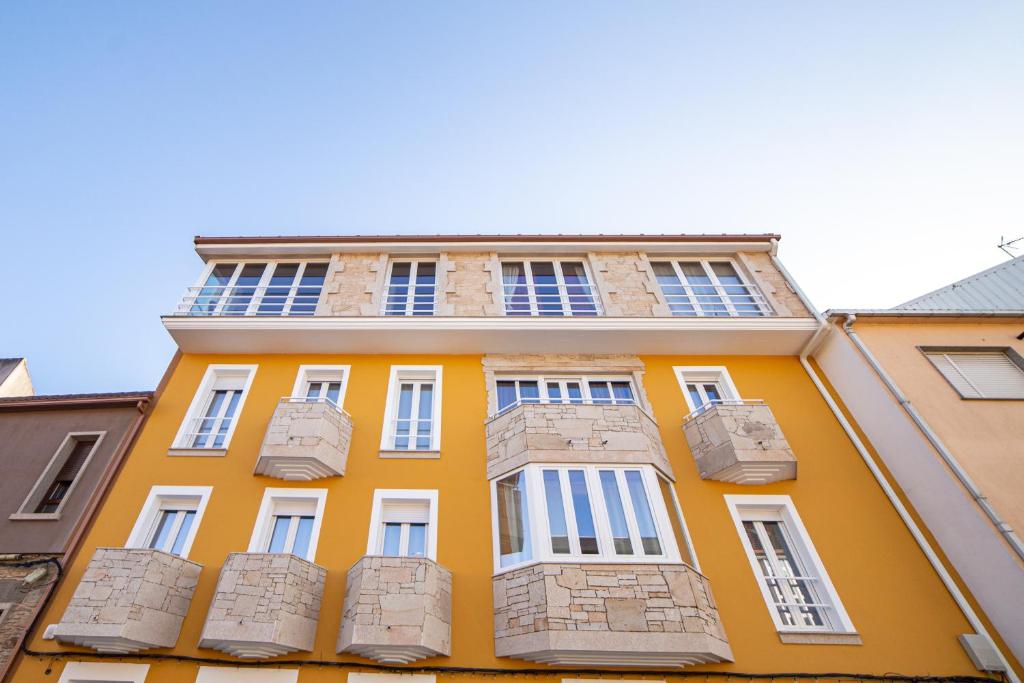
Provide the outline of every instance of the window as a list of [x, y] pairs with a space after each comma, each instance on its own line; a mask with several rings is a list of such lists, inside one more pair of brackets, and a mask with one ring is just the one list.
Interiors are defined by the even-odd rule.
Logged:
[[788, 496], [765, 496], [727, 495], [726, 501], [776, 628], [780, 631], [815, 631], [851, 633], [854, 629], [791, 501]]
[[93, 662], [81, 662], [69, 661], [65, 666], [57, 683], [144, 683], [150, 667], [148, 664], [109, 663]]
[[437, 490], [379, 490], [375, 490], [367, 554], [373, 555], [436, 558], [437, 498]]
[[59, 515], [102, 440], [106, 432], [73, 432], [66, 435], [39, 478], [17, 512], [11, 515], [9, 519], [57, 519]]
[[756, 285], [745, 283], [733, 263], [726, 260], [695, 260], [691, 261], [658, 261], [650, 263], [673, 316], [712, 316], [717, 317], [740, 316], [765, 316], [771, 311]]
[[201, 454], [205, 451], [221, 454], [226, 450], [236, 426], [249, 387], [254, 377], [257, 366], [241, 365], [210, 365], [207, 370], [176, 438], [173, 450], [186, 452], [174, 454]]
[[433, 315], [435, 311], [435, 302], [437, 278], [437, 265], [435, 261], [408, 260], [406, 261], [392, 261], [389, 267], [386, 293], [383, 304], [383, 314], [387, 316]]
[[922, 350], [930, 361], [961, 396], [966, 399], [1024, 399], [1024, 360], [1011, 349], [938, 349], [924, 348]]
[[126, 544], [130, 548], [150, 548], [187, 558], [212, 491], [212, 487], [196, 486], [154, 486], [150, 491]]
[[617, 377], [609, 378], [593, 376], [585, 377], [502, 377], [496, 378], [497, 404], [499, 412], [521, 404], [532, 403], [586, 403], [601, 404], [632, 405], [637, 402], [632, 382], [629, 378]]
[[584, 263], [580, 261], [512, 261], [502, 263], [502, 279], [505, 314], [520, 316], [593, 316], [600, 314], [599, 299], [587, 273]]
[[300, 365], [291, 399], [296, 400], [314, 402], [329, 402], [340, 409], [343, 404], [349, 366], [305, 365]]
[[[585, 465], [575, 466], [528, 465], [520, 471], [495, 481], [493, 493], [496, 520], [497, 568], [508, 568], [532, 560], [553, 560], [613, 562], [617, 560], [640, 561], [678, 561], [679, 557], [667, 511], [654, 469], [648, 466], [631, 467]], [[531, 534], [531, 518], [536, 528]]]
[[268, 488], [265, 492], [248, 550], [253, 553], [288, 553], [312, 562], [315, 556], [327, 493], [326, 489], [290, 489]]
[[210, 264], [199, 285], [189, 289], [178, 312], [191, 316], [234, 315], [280, 316], [284, 315], [303, 316], [314, 315], [326, 277], [328, 264], [324, 262], [232, 262]]
[[441, 366], [392, 366], [381, 447], [385, 451], [440, 451], [440, 441]]
[[715, 405], [740, 402], [739, 394], [725, 366], [696, 366], [682, 367], [678, 366], [674, 368], [687, 405], [691, 415], [700, 414]]

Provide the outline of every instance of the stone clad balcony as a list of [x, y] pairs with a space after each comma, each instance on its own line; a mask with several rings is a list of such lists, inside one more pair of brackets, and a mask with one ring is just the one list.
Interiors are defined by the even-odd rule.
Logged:
[[286, 397], [281, 399], [268, 425], [255, 468], [255, 473], [286, 480], [306, 481], [321, 478], [344, 475], [347, 461], [353, 426], [351, 417], [331, 401], [324, 399], [311, 399], [303, 397]]
[[98, 548], [89, 563], [54, 633], [56, 640], [91, 648], [104, 653], [129, 654], [152, 648], [169, 648], [176, 644], [184, 618], [189, 608], [202, 565], [161, 551], [149, 549]]
[[199, 647], [215, 649], [243, 659], [259, 659], [300, 651], [312, 652], [327, 570], [315, 564], [290, 554], [270, 553], [232, 553], [227, 558], [220, 575], [213, 600], [201, 636]]
[[493, 577], [495, 655], [561, 666], [681, 666], [732, 661], [732, 655], [707, 579], [686, 564], [596, 564], [540, 563]]
[[702, 478], [747, 485], [763, 484], [796, 478], [796, 458], [770, 408], [761, 401], [724, 401], [691, 413], [684, 421], [683, 429]]
[[364, 556], [348, 572], [341, 626], [337, 643], [337, 653], [349, 652], [385, 663], [407, 663], [428, 657], [447, 656], [451, 654], [451, 603], [452, 579], [450, 571], [430, 559], [419, 557], [394, 557]]
[[520, 403], [490, 418], [486, 424], [487, 444], [487, 477], [492, 479], [525, 464], [541, 462], [612, 464], [650, 464], [670, 478], [675, 478], [654, 419], [639, 406], [630, 404], [600, 404], [592, 403]]

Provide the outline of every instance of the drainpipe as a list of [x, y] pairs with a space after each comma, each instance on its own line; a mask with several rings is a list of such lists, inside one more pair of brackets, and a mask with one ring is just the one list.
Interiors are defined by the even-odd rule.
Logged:
[[1009, 524], [1002, 519], [957, 460], [920, 414], [852, 328], [858, 317], [854, 314], [846, 314], [842, 328], [864, 358], [886, 386], [893, 396], [951, 470], [959, 481], [1001, 534], [1020, 559], [1024, 560], [1024, 544]]

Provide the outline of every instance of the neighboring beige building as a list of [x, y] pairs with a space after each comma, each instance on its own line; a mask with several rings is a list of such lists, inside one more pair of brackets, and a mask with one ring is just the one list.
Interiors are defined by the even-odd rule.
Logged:
[[882, 458], [887, 468], [939, 544], [951, 564], [1018, 658], [1024, 656], [1024, 545], [1019, 534], [1024, 527], [1024, 294], [1024, 259], [1017, 258], [889, 310], [838, 310], [826, 312], [831, 330], [813, 356]]
[[35, 394], [25, 358], [2, 358], [0, 362], [0, 397], [30, 396]]

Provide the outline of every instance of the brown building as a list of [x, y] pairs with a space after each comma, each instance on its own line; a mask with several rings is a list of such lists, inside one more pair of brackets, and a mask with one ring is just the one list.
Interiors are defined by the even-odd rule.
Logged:
[[0, 398], [0, 582], [0, 679], [4, 679], [15, 653], [75, 549], [141, 425], [153, 393], [149, 392], [41, 396], [20, 396]]

